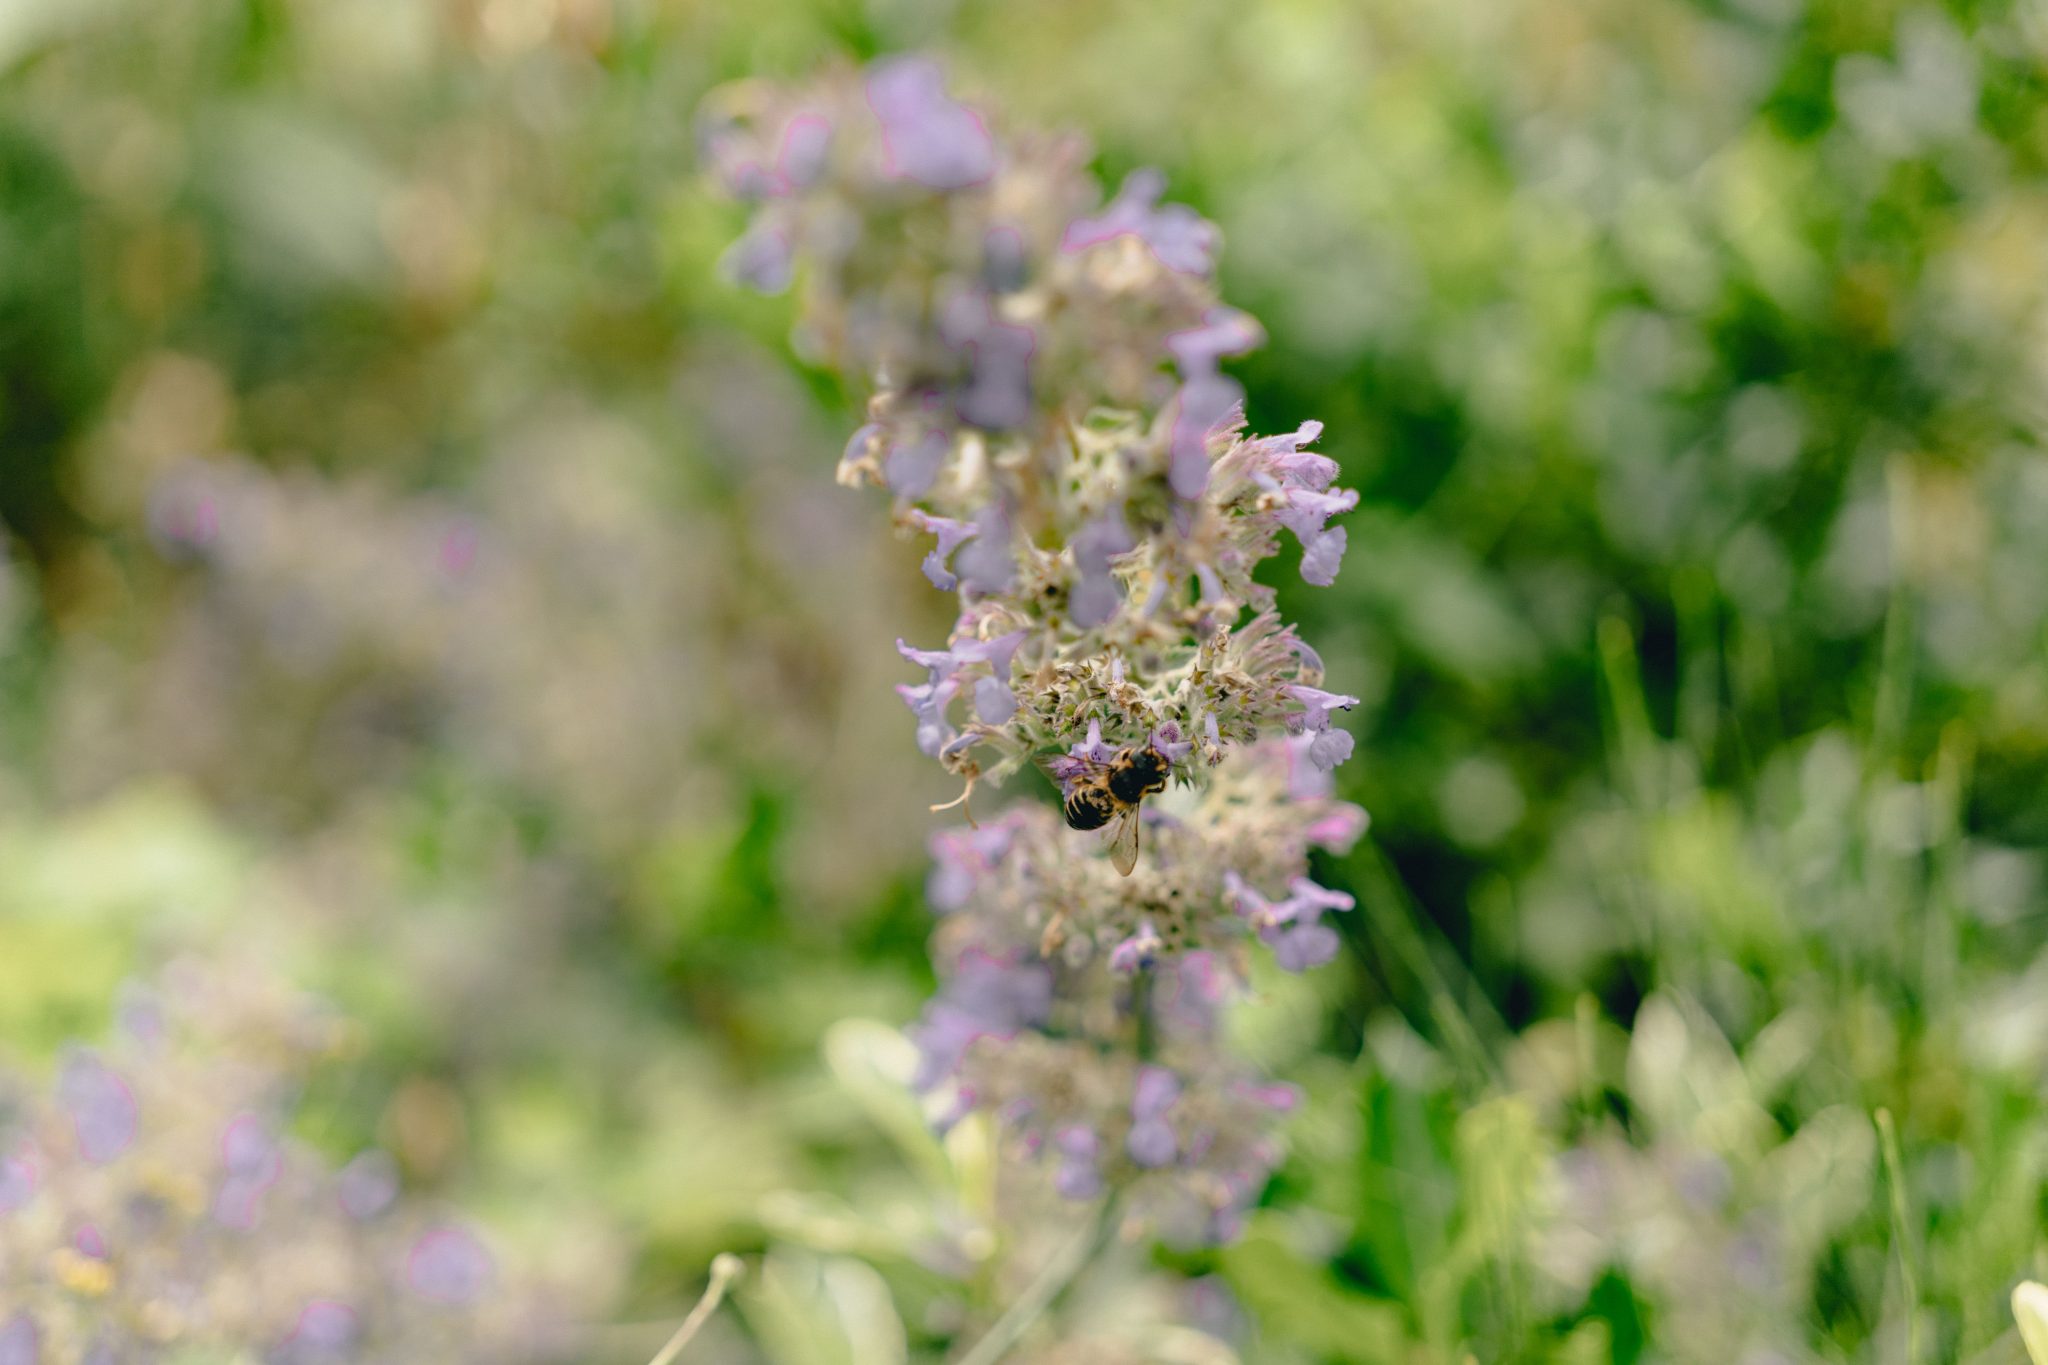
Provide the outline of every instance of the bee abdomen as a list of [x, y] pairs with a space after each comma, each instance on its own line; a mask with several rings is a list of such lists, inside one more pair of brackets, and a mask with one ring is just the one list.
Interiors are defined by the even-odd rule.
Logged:
[[1096, 788], [1086, 788], [1072, 793], [1064, 802], [1064, 816], [1069, 826], [1077, 830], [1093, 830], [1102, 828], [1114, 814], [1114, 803], [1108, 793]]

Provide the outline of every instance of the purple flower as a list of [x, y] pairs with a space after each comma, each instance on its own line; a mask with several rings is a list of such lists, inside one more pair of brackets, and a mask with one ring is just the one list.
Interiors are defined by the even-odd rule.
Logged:
[[791, 233], [779, 223], [763, 217], [729, 247], [719, 261], [719, 269], [732, 281], [764, 294], [778, 294], [789, 287], [793, 274], [794, 245]]
[[243, 1114], [230, 1121], [222, 1137], [224, 1177], [215, 1199], [213, 1217], [224, 1226], [245, 1230], [254, 1227], [259, 1218], [262, 1197], [282, 1174], [283, 1152], [263, 1121], [253, 1114]]
[[1298, 974], [1327, 963], [1336, 957], [1340, 944], [1339, 937], [1331, 928], [1314, 921], [1304, 921], [1274, 927], [1261, 933], [1261, 938], [1272, 950], [1276, 963], [1286, 970]]
[[75, 1054], [65, 1065], [59, 1083], [60, 1097], [72, 1120], [81, 1151], [89, 1162], [102, 1165], [117, 1158], [135, 1142], [140, 1122], [136, 1102], [126, 1083], [88, 1051]]
[[1350, 803], [1334, 803], [1329, 811], [1308, 824], [1303, 831], [1303, 837], [1310, 845], [1322, 847], [1341, 854], [1349, 851], [1363, 834], [1370, 823], [1367, 814], [1362, 808]]
[[1240, 411], [1244, 396], [1242, 385], [1219, 370], [1221, 358], [1254, 349], [1264, 337], [1256, 322], [1246, 314], [1230, 308], [1211, 309], [1201, 326], [1172, 334], [1166, 343], [1182, 374], [1184, 384], [1173, 405], [1169, 481], [1175, 492], [1183, 498], [1198, 498], [1207, 486], [1210, 474], [1208, 434]]
[[[1256, 320], [1240, 310], [1217, 306], [1207, 312], [1201, 325], [1173, 333], [1166, 340], [1166, 346], [1184, 375], [1213, 371], [1223, 357], [1244, 354], [1262, 343], [1265, 335]], [[1267, 438], [1276, 441], [1288, 438]]]
[[914, 1084], [918, 1090], [928, 1090], [955, 1072], [972, 1044], [984, 1037], [1012, 1038], [1019, 1029], [1043, 1022], [1051, 1006], [1052, 978], [1045, 966], [972, 950], [962, 956], [952, 975], [909, 1035], [920, 1051], [920, 1066]]
[[1023, 426], [1031, 412], [1031, 362], [1036, 350], [1036, 335], [1030, 327], [1002, 321], [995, 316], [986, 297], [975, 291], [954, 296], [943, 312], [940, 330], [947, 341], [967, 354], [970, 376], [955, 405], [961, 418], [985, 429], [1000, 430]]
[[833, 130], [829, 119], [817, 112], [805, 111], [794, 115], [785, 126], [781, 137], [776, 169], [783, 184], [792, 190], [806, 188], [819, 178], [828, 162]]
[[1088, 1200], [1100, 1195], [1104, 1186], [1097, 1164], [1100, 1140], [1095, 1132], [1084, 1125], [1076, 1124], [1061, 1128], [1055, 1136], [1055, 1145], [1061, 1154], [1062, 1161], [1055, 1175], [1055, 1187], [1062, 1196], [1072, 1200]]
[[385, 1152], [373, 1149], [359, 1154], [344, 1167], [337, 1177], [337, 1199], [344, 1211], [359, 1222], [370, 1219], [391, 1205], [398, 1194], [398, 1174], [395, 1161]]
[[1159, 1019], [1171, 1031], [1184, 1037], [1197, 1038], [1209, 1035], [1216, 1025], [1218, 1009], [1229, 994], [1229, 982], [1212, 952], [1197, 950], [1184, 955], [1168, 969], [1161, 972], [1155, 991]]
[[1320, 492], [1328, 489], [1338, 473], [1338, 463], [1328, 455], [1300, 450], [1302, 446], [1313, 442], [1320, 437], [1324, 425], [1320, 421], [1309, 420], [1293, 433], [1265, 437], [1248, 443], [1248, 451], [1254, 466], [1283, 486], [1298, 487]]
[[898, 639], [898, 651], [908, 660], [928, 669], [927, 682], [921, 685], [899, 684], [896, 690], [918, 719], [917, 736], [921, 751], [936, 757], [951, 747], [958, 736], [946, 714], [951, 701], [961, 688], [960, 670], [974, 664], [987, 664], [991, 673], [976, 686], [976, 708], [985, 721], [990, 714], [1001, 714], [1005, 720], [1017, 703], [1007, 684], [1011, 661], [1027, 632], [1019, 630], [991, 640], [966, 642], [944, 651], [917, 650]]
[[979, 533], [979, 527], [959, 520], [931, 515], [918, 509], [912, 509], [907, 515], [914, 525], [936, 537], [937, 545], [926, 556], [921, 567], [930, 582], [941, 590], [952, 590], [958, 581], [950, 566], [950, 559], [959, 546]]
[[1112, 559], [1134, 548], [1133, 537], [1120, 510], [1105, 514], [1080, 529], [1070, 542], [1078, 577], [1069, 597], [1068, 615], [1073, 624], [1085, 629], [1105, 623], [1113, 617], [1124, 598], [1112, 569]]
[[1128, 174], [1116, 197], [1097, 216], [1073, 220], [1063, 234], [1061, 249], [1073, 254], [1122, 236], [1135, 236], [1149, 248], [1162, 265], [1181, 273], [1204, 275], [1211, 271], [1218, 239], [1217, 229], [1188, 207], [1179, 204], [1156, 207], [1166, 185], [1163, 173], [1146, 167]]
[[37, 1365], [41, 1358], [40, 1331], [24, 1309], [17, 1312], [0, 1327], [0, 1365]]
[[406, 1282], [417, 1295], [432, 1302], [454, 1305], [474, 1303], [486, 1292], [494, 1273], [493, 1261], [487, 1249], [469, 1231], [449, 1224], [428, 1230], [414, 1244], [407, 1258]]
[[1149, 1065], [1140, 1069], [1134, 1087], [1132, 1106], [1133, 1125], [1126, 1141], [1126, 1148], [1133, 1161], [1141, 1167], [1154, 1168], [1170, 1164], [1178, 1153], [1178, 1138], [1165, 1116], [1179, 1098], [1182, 1085], [1174, 1073], [1163, 1067]]
[[1287, 505], [1278, 512], [1278, 520], [1295, 533], [1303, 548], [1301, 571], [1304, 581], [1316, 586], [1328, 586], [1333, 583], [1348, 543], [1348, 534], [1344, 528], [1325, 529], [1328, 517], [1356, 508], [1359, 496], [1355, 489], [1324, 492], [1308, 487], [1287, 489]]
[[990, 872], [1004, 859], [1026, 818], [1024, 810], [1012, 810], [999, 819], [974, 827], [943, 829], [932, 833], [928, 845], [934, 864], [927, 886], [927, 898], [933, 909], [943, 915], [965, 907], [981, 878]]
[[329, 1300], [314, 1300], [307, 1303], [301, 1311], [293, 1331], [286, 1341], [287, 1346], [314, 1353], [343, 1351], [356, 1343], [360, 1331], [357, 1313], [347, 1305]]
[[1193, 749], [1193, 742], [1183, 739], [1180, 727], [1174, 722], [1168, 721], [1155, 728], [1149, 739], [1149, 746], [1171, 764], [1180, 764]]
[[1233, 908], [1273, 952], [1277, 964], [1296, 974], [1334, 959], [1340, 942], [1335, 932], [1320, 922], [1325, 910], [1349, 910], [1356, 902], [1348, 895], [1323, 888], [1305, 878], [1296, 877], [1290, 884], [1289, 895], [1280, 901], [1270, 901], [1233, 871], [1225, 876], [1226, 896]]
[[37, 1186], [36, 1170], [25, 1151], [18, 1155], [0, 1158], [0, 1214], [10, 1213], [25, 1207], [34, 1197]]
[[1335, 709], [1349, 709], [1359, 703], [1358, 697], [1332, 693], [1304, 685], [1290, 685], [1285, 690], [1295, 700], [1303, 703], [1306, 709], [1287, 718], [1289, 728], [1299, 734], [1306, 733], [1313, 736], [1308, 746], [1307, 755], [1312, 765], [1326, 772], [1348, 759], [1353, 750], [1353, 738], [1347, 733], [1330, 729], [1330, 712]]
[[1115, 945], [1108, 956], [1111, 969], [1121, 975], [1130, 975], [1152, 962], [1160, 950], [1165, 946], [1148, 921], [1141, 921], [1138, 932]]
[[969, 591], [987, 595], [999, 594], [1008, 590], [1014, 577], [1014, 560], [1011, 542], [1011, 527], [1007, 511], [998, 503], [989, 503], [979, 510], [974, 519], [976, 533], [971, 543], [957, 557], [956, 566], [961, 584]]
[[[941, 431], [931, 430], [913, 439], [892, 443], [882, 462], [883, 476], [891, 490], [908, 500], [921, 497], [936, 483], [951, 447], [950, 439]], [[871, 424], [861, 429], [867, 436], [856, 433], [855, 441], [849, 443], [848, 454], [851, 458], [879, 428]], [[943, 584], [933, 575], [932, 559], [926, 560], [926, 572], [940, 588], [949, 589], [954, 585], [949, 572]]]
[[869, 70], [866, 85], [867, 102], [881, 124], [886, 173], [892, 177], [909, 179], [936, 190], [959, 190], [988, 181], [995, 169], [994, 141], [979, 114], [947, 97], [943, 71], [937, 62], [921, 57], [902, 57], [875, 63]]

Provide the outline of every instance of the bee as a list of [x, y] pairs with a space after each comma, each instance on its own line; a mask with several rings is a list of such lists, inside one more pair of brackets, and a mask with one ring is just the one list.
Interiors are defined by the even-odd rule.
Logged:
[[1121, 875], [1129, 876], [1136, 865], [1139, 844], [1140, 806], [1144, 797], [1164, 790], [1170, 770], [1169, 761], [1149, 744], [1120, 749], [1106, 761], [1068, 753], [1039, 763], [1062, 790], [1064, 819], [1075, 830], [1104, 830], [1111, 861]]

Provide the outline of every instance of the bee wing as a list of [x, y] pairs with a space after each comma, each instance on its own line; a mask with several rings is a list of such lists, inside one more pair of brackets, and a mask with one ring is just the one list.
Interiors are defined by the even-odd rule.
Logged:
[[1139, 847], [1139, 807], [1134, 804], [1118, 810], [1105, 834], [1111, 862], [1122, 876], [1130, 876], [1136, 865]]

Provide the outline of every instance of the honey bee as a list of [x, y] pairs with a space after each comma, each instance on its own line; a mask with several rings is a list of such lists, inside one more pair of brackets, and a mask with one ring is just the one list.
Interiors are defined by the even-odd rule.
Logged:
[[1104, 830], [1111, 861], [1121, 875], [1129, 876], [1135, 867], [1139, 848], [1140, 805], [1144, 797], [1164, 790], [1170, 769], [1169, 761], [1149, 744], [1123, 748], [1105, 761], [1072, 754], [1041, 760], [1041, 766], [1062, 789], [1064, 819], [1074, 830]]

